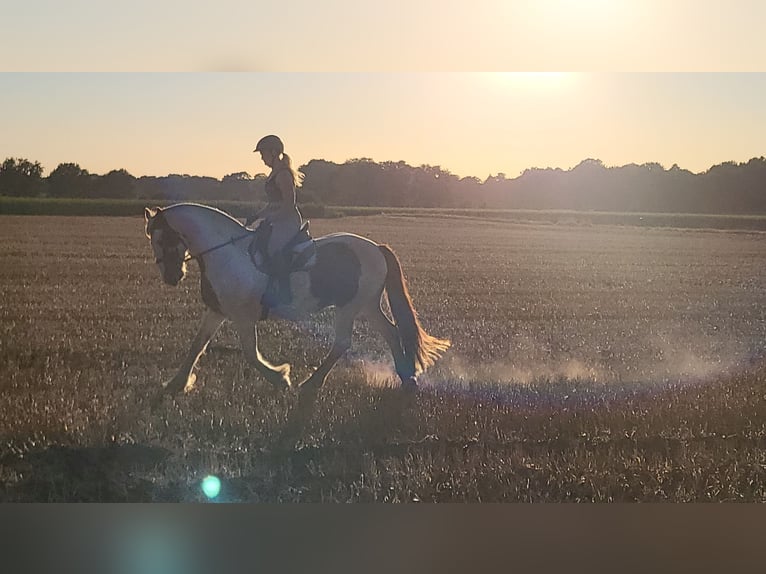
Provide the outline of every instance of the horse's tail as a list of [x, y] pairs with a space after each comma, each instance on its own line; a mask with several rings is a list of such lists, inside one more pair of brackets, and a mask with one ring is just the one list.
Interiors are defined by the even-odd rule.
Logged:
[[378, 245], [385, 259], [387, 266], [387, 273], [385, 281], [385, 286], [391, 310], [401, 341], [404, 355], [414, 363], [415, 375], [421, 373], [434, 363], [450, 345], [450, 340], [436, 338], [430, 335], [422, 328], [412, 302], [398, 257], [388, 245]]

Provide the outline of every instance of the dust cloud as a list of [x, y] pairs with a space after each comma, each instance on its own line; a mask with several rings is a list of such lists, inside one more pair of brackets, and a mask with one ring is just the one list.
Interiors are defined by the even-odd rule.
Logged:
[[[752, 347], [723, 341], [689, 340], [672, 342], [672, 338], [652, 337], [634, 343], [642, 352], [604, 352], [604, 347], [595, 347], [585, 354], [581, 348], [577, 356], [552, 354], [546, 347], [525, 342], [525, 352], [513, 357], [485, 360], [472, 358], [451, 349], [428, 371], [419, 377], [422, 385], [435, 387], [444, 384], [467, 386], [478, 384], [499, 384], [528, 385], [561, 381], [582, 382], [596, 385], [625, 384], [631, 383], [656, 385], [671, 384], [703, 383], [734, 375], [764, 355]], [[397, 387], [399, 382], [390, 356], [357, 356], [352, 362], [362, 371], [366, 384], [377, 387]]]

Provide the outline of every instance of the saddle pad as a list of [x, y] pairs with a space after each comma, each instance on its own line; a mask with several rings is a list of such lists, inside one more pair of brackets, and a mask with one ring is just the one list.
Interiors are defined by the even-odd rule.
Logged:
[[[316, 264], [316, 247], [313, 239], [309, 239], [293, 247], [290, 251], [292, 256], [289, 271], [291, 272], [308, 270]], [[271, 275], [272, 273], [269, 259], [261, 249], [253, 249], [250, 253], [252, 261], [256, 268], [265, 273]]]
[[316, 247], [313, 239], [310, 239], [297, 245], [292, 249], [293, 259], [289, 270], [293, 271], [301, 271], [306, 270], [312, 267], [316, 264]]

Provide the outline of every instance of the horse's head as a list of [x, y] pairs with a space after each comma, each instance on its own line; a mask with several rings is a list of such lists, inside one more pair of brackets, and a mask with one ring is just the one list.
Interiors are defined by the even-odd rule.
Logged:
[[156, 262], [161, 272], [163, 280], [166, 284], [176, 286], [186, 274], [186, 261], [187, 247], [177, 232], [173, 230], [166, 220], [165, 214], [162, 208], [158, 207], [154, 209], [145, 208], [145, 232], [151, 243]]

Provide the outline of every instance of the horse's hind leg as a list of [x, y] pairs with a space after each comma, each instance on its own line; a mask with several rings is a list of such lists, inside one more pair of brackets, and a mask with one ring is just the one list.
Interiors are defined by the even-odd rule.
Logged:
[[291, 388], [290, 373], [290, 364], [273, 365], [264, 359], [259, 350], [257, 344], [257, 333], [255, 324], [252, 322], [236, 322], [235, 327], [238, 333], [241, 343], [243, 351], [248, 362], [270, 383], [277, 389], [282, 390]]
[[336, 363], [348, 350], [351, 346], [354, 320], [358, 311], [350, 306], [339, 308], [336, 309], [335, 324], [335, 337], [334, 342], [329, 352], [320, 365], [310, 377], [303, 381], [300, 385], [300, 391], [317, 391], [324, 383], [329, 373]]
[[365, 313], [371, 326], [382, 334], [385, 340], [390, 348], [394, 361], [395, 370], [400, 378], [404, 387], [412, 387], [416, 385], [414, 360], [406, 357], [403, 351], [400, 337], [397, 328], [384, 313], [377, 301]]
[[164, 384], [164, 389], [169, 393], [177, 393], [184, 389], [187, 385], [193, 384], [194, 380], [192, 372], [199, 358], [204, 352], [210, 340], [217, 331], [224, 320], [223, 316], [209, 309], [203, 317], [201, 324], [184, 361], [176, 374], [171, 380]]

